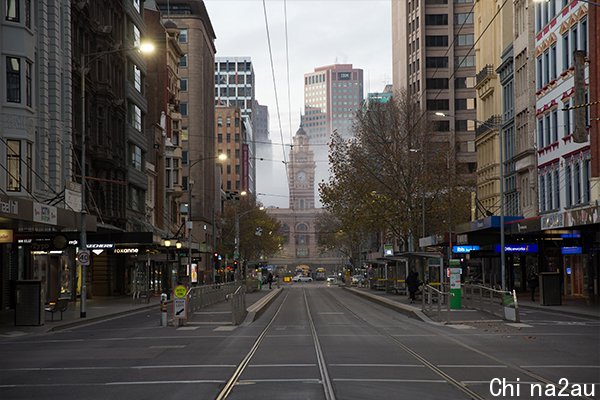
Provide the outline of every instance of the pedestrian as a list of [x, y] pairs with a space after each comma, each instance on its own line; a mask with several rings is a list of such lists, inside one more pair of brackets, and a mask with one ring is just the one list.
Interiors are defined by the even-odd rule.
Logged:
[[406, 283], [410, 298], [410, 304], [414, 303], [415, 299], [416, 293], [420, 284], [418, 274], [415, 270], [411, 270], [408, 275], [406, 279]]
[[269, 289], [272, 289], [273, 277], [272, 273], [270, 271], [267, 278], [267, 281], [269, 285]]
[[531, 301], [534, 302], [535, 300], [535, 292], [539, 282], [539, 278], [537, 273], [536, 272], [534, 267], [531, 267], [529, 271], [528, 277], [527, 280], [531, 293]]

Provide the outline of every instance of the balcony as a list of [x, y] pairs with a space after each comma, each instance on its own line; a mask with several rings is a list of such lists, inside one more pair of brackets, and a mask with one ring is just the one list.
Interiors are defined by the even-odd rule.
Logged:
[[489, 80], [495, 77], [496, 75], [493, 65], [489, 64], [488, 64], [484, 67], [477, 73], [476, 78], [476, 87], [478, 87], [482, 85]]
[[480, 122], [476, 129], [476, 137], [486, 133], [490, 131], [498, 130], [501, 126], [502, 121], [501, 116], [497, 115], [493, 115], [484, 122]]

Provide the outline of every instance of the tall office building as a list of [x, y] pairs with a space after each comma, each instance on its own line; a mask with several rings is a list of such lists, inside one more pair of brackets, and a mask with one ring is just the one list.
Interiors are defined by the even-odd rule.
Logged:
[[215, 104], [230, 107], [238, 107], [241, 112], [241, 116], [247, 126], [246, 135], [242, 144], [242, 161], [244, 164], [245, 176], [242, 177], [242, 189], [256, 194], [256, 151], [254, 135], [253, 131], [255, 127], [253, 106], [255, 99], [254, 79], [255, 77], [251, 58], [247, 57], [217, 57], [215, 61]]
[[[315, 156], [315, 160], [317, 164], [314, 182], [316, 192], [318, 183], [328, 179], [329, 175], [328, 166], [328, 145], [334, 131], [346, 138], [352, 137], [352, 125], [356, 112], [363, 104], [363, 69], [353, 68], [353, 64], [336, 64], [316, 68], [311, 72], [304, 75], [304, 113], [301, 117], [301, 125], [310, 140]], [[321, 204], [317, 200], [317, 205]]]
[[476, 160], [474, 143], [475, 137], [475, 55], [472, 48], [475, 42], [473, 20], [473, 0], [427, 2], [411, 0], [409, 1], [392, 1], [392, 27], [393, 85], [395, 91], [404, 90], [416, 97], [427, 117], [436, 122], [434, 140], [448, 143], [449, 165], [454, 166], [456, 172], [466, 179], [473, 178], [476, 166]]
[[203, 255], [199, 270], [199, 281], [203, 281], [205, 272], [212, 277], [212, 265], [208, 260], [214, 243], [215, 231], [214, 227], [215, 213], [220, 207], [220, 187], [218, 187], [214, 119], [215, 108], [214, 99], [214, 61], [216, 49], [214, 44], [215, 34], [204, 2], [200, 0], [175, 0], [165, 1], [155, 1], [165, 20], [171, 20], [180, 30], [178, 38], [182, 51], [186, 54], [180, 59], [179, 66], [180, 87], [179, 100], [179, 110], [182, 119], [179, 129], [183, 152], [182, 159], [187, 163], [183, 165], [183, 177], [172, 176], [173, 184], [179, 182], [187, 189], [189, 200], [189, 219], [192, 223], [191, 227], [192, 242], [200, 244], [200, 251]]

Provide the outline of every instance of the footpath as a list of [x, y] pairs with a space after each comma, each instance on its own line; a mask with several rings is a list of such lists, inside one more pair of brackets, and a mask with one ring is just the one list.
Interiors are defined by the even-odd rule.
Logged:
[[[411, 317], [419, 319], [429, 323], [440, 324], [422, 312], [421, 307], [421, 301], [420, 296], [416, 302], [411, 304], [408, 296], [374, 290], [369, 288], [352, 286], [353, 287], [342, 287], [348, 291], [374, 302], [395, 310]], [[600, 304], [594, 304], [589, 302], [584, 299], [564, 299], [562, 305], [550, 306], [540, 305], [539, 301], [532, 301], [529, 293], [523, 293], [518, 296], [518, 305], [521, 311], [549, 311], [579, 317], [596, 319], [600, 320]], [[462, 309], [460, 310], [451, 310], [449, 324], [456, 324], [474, 322], [480, 322], [492, 320], [500, 320], [500, 318], [487, 312], [469, 309]]]
[[[150, 301], [134, 301], [130, 296], [108, 297], [95, 297], [86, 301], [86, 318], [80, 318], [80, 301], [69, 302], [67, 309], [61, 316], [60, 312], [54, 313], [52, 322], [52, 315], [48, 312], [44, 312], [45, 320], [43, 325], [35, 326], [15, 326], [15, 315], [14, 310], [0, 311], [0, 339], [33, 334], [41, 334], [108, 319], [116, 318], [134, 313], [143, 312], [154, 309], [160, 312], [160, 296], [151, 296]], [[246, 293], [246, 304], [248, 312], [248, 316], [245, 323], [251, 322], [260, 315], [277, 296], [282, 289], [274, 286], [270, 291], [267, 286], [263, 286], [261, 290]], [[228, 318], [231, 318], [231, 304], [227, 301], [223, 301], [204, 308], [190, 317], [189, 321], [206, 321], [210, 324], [211, 318], [215, 318], [214, 322], [224, 322], [223, 318], [229, 313]], [[169, 311], [169, 318], [172, 318], [172, 306], [170, 302], [167, 306]]]

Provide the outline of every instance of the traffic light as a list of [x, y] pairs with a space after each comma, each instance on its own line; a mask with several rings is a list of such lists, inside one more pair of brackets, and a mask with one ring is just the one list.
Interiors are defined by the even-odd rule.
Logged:
[[213, 258], [214, 268], [219, 270], [221, 257], [218, 252], [215, 252], [213, 255]]
[[237, 270], [238, 266], [238, 262], [236, 259], [233, 263], [233, 269], [236, 270]]

